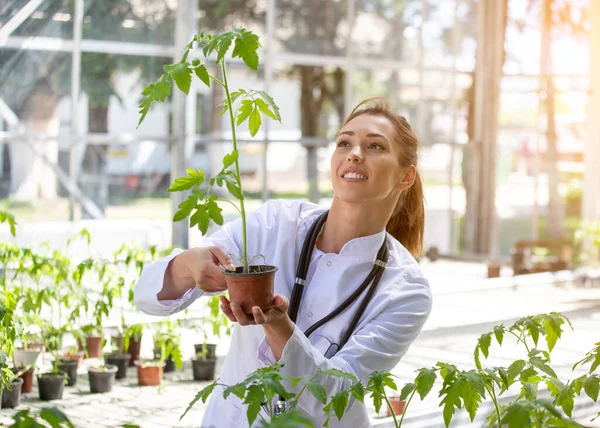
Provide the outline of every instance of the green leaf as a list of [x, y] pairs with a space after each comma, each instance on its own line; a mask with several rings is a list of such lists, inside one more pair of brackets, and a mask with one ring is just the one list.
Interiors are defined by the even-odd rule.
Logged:
[[498, 325], [500, 326], [495, 326], [493, 330], [494, 330], [494, 334], [499, 345], [502, 345], [503, 338], [504, 332], [504, 326], [502, 325]]
[[443, 416], [446, 427], [448, 427], [455, 412], [455, 410], [461, 408], [461, 400], [460, 398], [463, 387], [463, 383], [462, 379], [457, 379], [457, 380], [448, 385], [448, 387], [441, 391], [441, 395], [446, 397], [441, 400], [440, 407], [443, 403], [444, 407], [443, 412]]
[[531, 357], [529, 360], [530, 364], [539, 370], [555, 378], [557, 377], [557, 376], [553, 369], [547, 364], [539, 357]]
[[238, 161], [239, 155], [238, 150], [233, 150], [231, 154], [226, 154], [223, 159], [223, 168], [225, 169], [232, 165], [237, 159]]
[[341, 420], [344, 414], [346, 408], [348, 404], [348, 391], [343, 391], [334, 395], [332, 399], [333, 408], [337, 418]]
[[411, 393], [415, 390], [416, 386], [414, 383], [407, 383], [402, 389], [400, 393], [400, 397], [399, 400], [401, 401], [405, 401]]
[[[237, 91], [231, 92], [230, 95], [231, 102], [232, 104], [242, 95], [248, 94], [246, 93], [248, 92], [242, 89], [240, 89]], [[219, 116], [221, 116], [228, 111], [229, 107], [229, 104], [227, 98], [226, 98], [222, 101], [221, 106], [222, 104], [222, 110], [219, 114]]]
[[320, 370], [319, 373], [327, 376], [331, 376], [342, 379], [346, 379], [350, 380], [354, 382], [358, 382], [358, 379], [354, 375], [336, 368], [330, 368], [332, 369]]
[[248, 425], [251, 426], [258, 416], [261, 409], [261, 404], [265, 399], [265, 395], [263, 389], [261, 385], [256, 384], [248, 387], [247, 394], [244, 401], [248, 406], [247, 411]]
[[270, 422], [262, 421], [261, 426], [263, 428], [315, 428], [314, 424], [303, 415], [299, 410], [293, 409], [294, 410], [287, 411], [276, 417], [272, 418]]
[[521, 374], [527, 363], [523, 360], [516, 360], [508, 367], [507, 372], [507, 377], [509, 382], [509, 386], [513, 383], [516, 378]]
[[350, 391], [355, 398], [359, 401], [363, 403], [364, 403], [364, 399], [365, 391], [364, 387], [361, 382], [357, 382], [352, 385]]
[[326, 404], [327, 398], [327, 393], [324, 387], [320, 384], [315, 381], [312, 381], [307, 383], [307, 388], [315, 398], [323, 404]]
[[198, 392], [194, 398], [189, 404], [184, 413], [179, 417], [180, 422], [183, 418], [193, 407], [200, 399], [204, 404], [208, 398], [213, 391], [217, 384], [217, 381], [215, 381]]
[[530, 411], [527, 407], [527, 403], [517, 402], [510, 405], [506, 410], [503, 417], [502, 416], [501, 424], [508, 424], [508, 428], [527, 428], [531, 427]]
[[205, 204], [198, 204], [196, 207], [196, 211], [190, 218], [190, 227], [193, 227], [197, 225], [199, 230], [200, 230], [204, 236], [207, 232], [210, 221], [210, 217]]
[[250, 115], [253, 111], [253, 104], [252, 100], [246, 99], [241, 102], [240, 108], [239, 106], [237, 117], [236, 120], [236, 125], [238, 126], [246, 120]]
[[50, 408], [43, 408], [40, 412], [40, 417], [51, 425], [52, 428], [60, 428], [64, 426], [68, 427], [73, 428], [72, 424], [69, 420], [66, 415], [56, 408], [52, 407]]
[[239, 200], [243, 200], [243, 196], [241, 191], [237, 184], [227, 181], [226, 184], [228, 190], [230, 194], [231, 194]]
[[428, 395], [432, 388], [437, 377], [436, 369], [421, 368], [415, 380], [416, 389], [422, 400]]
[[172, 83], [168, 78], [168, 74], [164, 74], [155, 82], [147, 86], [142, 93], [145, 97], [139, 105], [140, 118], [137, 125], [138, 128], [145, 118], [151, 106], [155, 102], [163, 102], [170, 95]]
[[600, 386], [600, 379], [596, 376], [588, 376], [583, 383], [583, 387], [586, 393], [594, 402], [598, 401], [599, 390]]
[[291, 378], [290, 379], [290, 384], [294, 387], [301, 381], [303, 380], [303, 377], [293, 377]]
[[224, 58], [233, 40], [234, 34], [230, 33], [223, 33], [220, 37], [218, 44], [217, 58], [216, 61], [217, 63], [221, 62]]
[[538, 390], [538, 385], [534, 383], [526, 382], [525, 381], [522, 385], [522, 392], [524, 396], [527, 400], [533, 400], [537, 398]]
[[259, 60], [257, 51], [260, 46], [258, 36], [247, 30], [242, 28], [237, 29], [237, 34], [235, 41], [234, 49], [231, 56], [234, 58], [238, 57], [242, 59], [247, 66], [253, 70], [258, 70], [258, 62]]
[[279, 120], [278, 119], [274, 112], [270, 110], [270, 109], [267, 103], [260, 98], [255, 99], [255, 101], [256, 105], [262, 113], [270, 117], [275, 120]]
[[196, 75], [206, 86], [210, 87], [210, 79], [208, 71], [205, 65], [201, 64], [194, 68], [194, 71]]
[[179, 209], [174, 216], [173, 221], [175, 222], [183, 220], [189, 216], [192, 210], [196, 207], [197, 201], [197, 196], [190, 196], [179, 205]]
[[180, 191], [188, 190], [201, 185], [204, 179], [203, 174], [198, 177], [186, 176], [177, 178], [174, 182], [168, 189], [169, 192]]
[[209, 217], [218, 225], [222, 225], [223, 223], [222, 209], [218, 206], [216, 202], [209, 200], [206, 204], [208, 211]]
[[191, 75], [192, 71], [189, 67], [190, 64], [187, 62], [179, 62], [172, 64], [163, 66], [164, 71], [168, 74], [175, 83], [180, 90], [189, 95], [189, 91], [191, 83]]
[[279, 108], [272, 97], [267, 93], [265, 91], [260, 90], [256, 91], [255, 91], [261, 98], [267, 102], [275, 116], [276, 120], [281, 123], [281, 117]]
[[243, 400], [246, 393], [246, 387], [244, 383], [243, 382], [227, 387], [223, 392], [223, 398], [227, 399], [228, 396], [233, 393], [234, 395]]
[[252, 112], [250, 116], [249, 123], [249, 129], [251, 136], [255, 136], [260, 128], [262, 121], [260, 114], [259, 109], [255, 107]]
[[217, 36], [211, 36], [209, 34], [207, 38], [208, 42], [204, 45], [203, 49], [203, 53], [206, 58], [216, 49], [220, 40], [220, 34], [215, 35]]

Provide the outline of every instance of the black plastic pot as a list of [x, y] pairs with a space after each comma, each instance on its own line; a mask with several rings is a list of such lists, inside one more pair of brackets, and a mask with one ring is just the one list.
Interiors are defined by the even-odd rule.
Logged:
[[112, 365], [107, 365], [102, 369], [98, 369], [90, 368], [88, 372], [89, 381], [90, 385], [90, 393], [103, 393], [110, 392], [115, 382], [116, 374], [118, 370], [116, 366]]
[[11, 392], [5, 386], [3, 390], [4, 391], [0, 391], [1, 403], [1, 408], [14, 408], [20, 405], [21, 397], [21, 390], [23, 383], [23, 379], [18, 378], [13, 380], [11, 384]]
[[192, 359], [193, 379], [200, 381], [213, 380], [215, 376], [216, 358], [211, 359]]
[[[195, 351], [195, 355], [198, 356], [198, 354], [200, 354], [207, 360], [215, 359], [216, 357], [216, 344], [195, 344], [194, 347]], [[203, 348], [206, 349], [206, 355], [203, 355]]]
[[116, 379], [121, 379], [127, 377], [127, 370], [130, 358], [130, 354], [107, 354], [104, 358], [106, 365], [112, 365], [117, 367]]
[[58, 366], [59, 370], [63, 372], [67, 377], [67, 386], [72, 386], [76, 385], [77, 381], [78, 360], [61, 360]]
[[62, 399], [63, 395], [65, 384], [66, 375], [43, 374], [38, 376], [38, 381], [39, 399], [47, 401], [51, 400]]

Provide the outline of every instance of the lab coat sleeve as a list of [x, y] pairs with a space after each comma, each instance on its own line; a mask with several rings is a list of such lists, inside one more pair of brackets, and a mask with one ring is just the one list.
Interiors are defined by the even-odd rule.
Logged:
[[[207, 293], [197, 288], [190, 290], [177, 300], [158, 300], [157, 294], [162, 290], [165, 272], [170, 262], [178, 255], [184, 251], [176, 248], [170, 255], [152, 262], [145, 267], [135, 286], [134, 295], [134, 304], [143, 312], [150, 315], [167, 316], [185, 309], [201, 296], [213, 296], [221, 293]], [[248, 253], [250, 257], [255, 254], [266, 254], [270, 244], [274, 242], [273, 235], [276, 228], [276, 217], [279, 205], [279, 201], [269, 201], [259, 209], [247, 215]], [[220, 247], [234, 259], [234, 264], [238, 264], [234, 258], [241, 258], [243, 244], [241, 218], [227, 223], [208, 237], [203, 238], [197, 246], [203, 248], [213, 246]]]
[[[319, 369], [338, 369], [354, 375], [357, 379], [365, 380], [370, 373], [377, 370], [385, 370], [390, 371], [397, 365], [421, 330], [431, 311], [432, 301], [428, 285], [424, 278], [413, 278], [402, 290], [401, 294], [373, 319], [353, 334], [345, 346], [332, 359], [327, 359], [312, 345], [307, 337], [296, 327], [283, 351], [280, 363], [284, 365], [281, 371], [284, 378], [301, 377], [307, 380], [314, 376]], [[331, 376], [320, 375], [316, 380], [326, 388], [328, 398], [350, 387], [351, 381]], [[322, 414], [324, 419], [323, 405], [305, 390], [298, 402], [298, 407], [312, 417]], [[351, 398], [348, 406], [363, 405]], [[302, 385], [300, 384], [290, 390], [298, 393]]]

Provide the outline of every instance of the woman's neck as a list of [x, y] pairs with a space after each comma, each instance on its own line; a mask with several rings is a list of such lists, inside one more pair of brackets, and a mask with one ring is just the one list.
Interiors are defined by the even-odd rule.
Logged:
[[373, 206], [368, 206], [365, 204], [350, 204], [334, 199], [329, 212], [327, 220], [320, 235], [316, 241], [316, 245], [318, 249], [326, 253], [339, 253], [345, 244], [353, 239], [373, 235], [385, 230], [388, 221], [391, 215], [391, 210], [384, 208], [380, 209]]

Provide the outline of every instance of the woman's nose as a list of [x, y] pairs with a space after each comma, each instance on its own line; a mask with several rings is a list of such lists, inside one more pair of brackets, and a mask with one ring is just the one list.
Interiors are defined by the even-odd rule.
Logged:
[[357, 145], [351, 149], [348, 154], [348, 160], [352, 162], [359, 162], [363, 159], [360, 145]]

